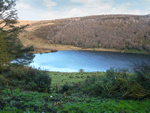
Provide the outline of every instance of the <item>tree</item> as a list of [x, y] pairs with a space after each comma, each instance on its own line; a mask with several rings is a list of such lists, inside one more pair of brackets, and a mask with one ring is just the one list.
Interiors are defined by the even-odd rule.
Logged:
[[[3, 36], [3, 38], [7, 46], [6, 51], [6, 53], [10, 54], [11, 59], [12, 57], [11, 61], [15, 61], [17, 63], [9, 64], [9, 66], [10, 66], [14, 64], [18, 65], [16, 66], [23, 65], [30, 65], [28, 64], [32, 62], [32, 61], [35, 56], [32, 52], [31, 54], [32, 50], [33, 52], [34, 50], [33, 46], [27, 47], [23, 49], [22, 48], [23, 46], [20, 40], [20, 39], [17, 38], [18, 33], [23, 31], [21, 30], [28, 26], [28, 24], [24, 26], [20, 27], [15, 27], [13, 24], [19, 23], [17, 22], [15, 17], [13, 17], [11, 17], [17, 14], [15, 14], [16, 10], [14, 11], [12, 11], [12, 6], [17, 4], [13, 4], [17, 1], [15, 0], [16, 1], [10, 0], [12, 1], [6, 0], [5, 1], [5, 2], [2, 1], [4, 0], [0, 0], [0, 19], [2, 19], [2, 23], [1, 21], [0, 24], [4, 23], [5, 25], [2, 27], [0, 29], [0, 36], [2, 32]], [[6, 10], [11, 10], [11, 14], [7, 15], [3, 15]], [[10, 27], [8, 28], [13, 28], [8, 30], [6, 30], [8, 31], [4, 30], [4, 27], [8, 26]], [[7, 3], [9, 5], [4, 5], [4, 3]], [[13, 18], [15, 19], [13, 20], [12, 18]]]
[[6, 52], [7, 46], [2, 36], [3, 36], [1, 32], [0, 39], [0, 72], [2, 72], [6, 67], [7, 69], [7, 66], [12, 59], [13, 61], [13, 58], [11, 58], [9, 53]]

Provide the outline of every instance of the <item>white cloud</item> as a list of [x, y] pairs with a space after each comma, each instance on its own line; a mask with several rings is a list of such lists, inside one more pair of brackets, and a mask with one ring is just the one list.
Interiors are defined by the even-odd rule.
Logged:
[[86, 6], [92, 6], [99, 5], [105, 0], [70, 0], [71, 2], [76, 3], [81, 3]]
[[83, 11], [81, 10], [83, 9], [78, 8], [74, 8], [69, 11], [68, 16], [72, 17], [75, 16], [80, 16], [88, 14], [89, 13], [87, 13]]
[[91, 4], [94, 3], [100, 3], [106, 0], [70, 0], [71, 2], [76, 3]]
[[21, 3], [16, 3], [16, 4], [15, 8], [18, 9], [29, 9], [30, 8], [29, 4]]
[[81, 3], [85, 4], [88, 0], [70, 0], [71, 2], [76, 3]]
[[102, 3], [102, 0], [101, 1], [95, 0], [96, 1], [88, 0], [87, 1], [87, 2], [84, 0], [81, 1], [77, 0], [70, 0], [73, 2], [78, 2], [82, 3], [80, 2], [84, 3], [84, 6], [76, 7], [76, 10], [72, 10], [74, 11], [70, 10], [70, 11], [78, 14], [79, 16], [81, 12], [81, 15], [86, 13], [88, 15], [93, 15], [106, 14], [104, 13], [109, 14], [129, 14], [140, 15], [144, 15], [148, 13], [148, 11], [143, 12], [139, 9], [138, 8], [134, 10], [130, 10], [129, 7], [130, 6], [132, 6], [132, 3], [128, 3], [120, 5], [121, 6], [113, 7], [114, 3], [112, 2]]
[[[64, 18], [76, 17], [80, 17], [92, 15], [110, 14], [127, 14], [142, 15], [149, 14], [149, 10], [150, 12], [148, 5], [145, 6], [143, 5], [146, 9], [145, 12], [138, 8], [139, 4], [149, 3], [147, 2], [149, 1], [139, 0], [137, 5], [137, 3], [134, 4], [134, 2], [128, 2], [121, 5], [116, 6], [116, 4], [114, 1], [110, 0], [109, 0], [104, 3], [104, 0], [69, 0], [73, 3], [81, 3], [81, 6], [67, 5], [64, 7], [58, 7], [57, 10], [52, 10], [52, 7], [57, 5], [56, 3], [51, 1], [52, 0], [43, 0], [43, 5], [47, 7], [49, 7], [45, 9], [41, 9], [42, 7], [42, 5], [40, 9], [36, 8], [33, 8], [26, 3], [27, 4], [21, 3], [23, 2], [16, 3], [16, 7], [20, 9], [25, 9], [26, 7], [26, 10], [18, 10], [18, 14], [19, 20], [23, 20], [27, 19], [32, 20], [48, 20]], [[134, 10], [129, 8], [133, 6], [135, 7], [138, 6]], [[34, 4], [37, 5], [38, 5], [39, 4]], [[35, 6], [37, 7], [39, 6]], [[59, 5], [59, 2], [58, 3]]]
[[56, 6], [56, 3], [51, 1], [52, 0], [43, 0], [43, 4], [47, 7], [51, 7]]

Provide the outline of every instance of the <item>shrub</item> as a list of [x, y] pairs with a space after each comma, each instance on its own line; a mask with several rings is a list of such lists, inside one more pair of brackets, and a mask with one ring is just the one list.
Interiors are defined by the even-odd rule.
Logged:
[[33, 90], [36, 86], [37, 88], [37, 84], [36, 83], [32, 81], [33, 82], [29, 82], [26, 86], [28, 89]]
[[23, 68], [21, 67], [16, 67], [18, 68], [12, 67], [11, 67], [9, 71], [2, 74], [5, 75], [6, 78], [14, 78], [20, 81], [21, 79], [22, 81], [25, 77], [25, 74]]
[[136, 81], [144, 88], [148, 90], [150, 90], [150, 65], [145, 63], [144, 61], [143, 63], [143, 60], [141, 65], [137, 60], [137, 64], [134, 63], [135, 65], [134, 69], [133, 69], [135, 73], [136, 74], [133, 74], [137, 76]]
[[88, 76], [87, 74], [87, 78], [90, 78], [89, 74]]
[[90, 79], [90, 83], [94, 83], [97, 79], [97, 77], [96, 76], [92, 76]]
[[148, 75], [143, 74], [139, 72], [139, 73], [134, 74], [137, 76], [136, 81], [144, 88], [148, 90], [150, 90], [150, 74]]
[[109, 68], [111, 69], [106, 70], [106, 75], [104, 76], [111, 78], [115, 78], [116, 76], [120, 76], [119, 75], [123, 77], [123, 78], [127, 76], [126, 73], [127, 71], [128, 73], [128, 69], [123, 69], [125, 68], [119, 69]]
[[80, 69], [79, 72], [84, 72], [84, 70], [82, 69]]
[[[146, 92], [142, 92], [145, 90], [137, 83], [138, 76], [136, 76], [136, 74], [131, 75], [127, 75], [126, 73], [115, 72], [114, 69], [110, 68], [112, 69], [106, 71], [108, 72], [106, 73], [107, 77], [95, 77], [87, 78], [84, 84], [88, 87], [82, 90], [85, 92], [92, 92], [90, 93], [96, 96], [114, 97], [123, 98], [128, 98], [126, 97], [135, 98], [141, 98], [149, 94], [150, 94], [150, 91]], [[147, 81], [148, 83], [148, 80]]]
[[76, 78], [80, 78], [80, 76], [75, 76]]
[[[50, 77], [47, 75], [38, 75], [37, 77], [36, 75], [35, 82], [37, 85], [38, 85], [39, 92], [43, 92], [45, 90], [49, 91], [51, 84], [51, 77]], [[37, 86], [35, 87], [36, 89], [37, 87]]]
[[[102, 90], [101, 89], [98, 85], [98, 84], [96, 85], [95, 83], [100, 80], [100, 77], [92, 76], [91, 78], [88, 78], [84, 81], [83, 86], [85, 87], [83, 89], [84, 92], [91, 92], [91, 94], [100, 94]], [[99, 84], [100, 85], [100, 83]], [[99, 90], [99, 91], [98, 90]], [[100, 90], [101, 90], [101, 91]], [[100, 91], [100, 92], [99, 92]]]
[[61, 92], [65, 92], [67, 91], [72, 87], [70, 85], [66, 84], [63, 85], [61, 90], [63, 91]]
[[73, 78], [73, 75], [70, 75], [69, 78]]
[[25, 75], [25, 85], [29, 85], [29, 83], [33, 83], [38, 84], [31, 88], [34, 90], [42, 92], [43, 91], [46, 89], [49, 91], [49, 90], [51, 83], [51, 76], [50, 78], [48, 74], [47, 76], [47, 73], [42, 71], [42, 72], [38, 70], [30, 68], [26, 70], [25, 73], [26, 77]]
[[80, 77], [83, 78], [84, 78], [84, 74], [83, 76]]
[[110, 78], [111, 77], [115, 77], [115, 72], [114, 68], [109, 68], [111, 69], [106, 70], [106, 75], [105, 76]]
[[41, 71], [30, 68], [26, 69], [25, 70], [25, 76], [26, 74], [25, 79], [25, 84], [28, 84], [30, 82], [35, 81], [35, 77], [39, 75], [43, 75], [43, 73]]
[[107, 78], [103, 77], [92, 77], [90, 78], [85, 80], [85, 83], [88, 88], [83, 89], [85, 93], [86, 92], [91, 92], [92, 95], [99, 96], [104, 96], [105, 97], [110, 96], [109, 92], [114, 88], [112, 87], [117, 87], [115, 83], [115, 79], [106, 77]]

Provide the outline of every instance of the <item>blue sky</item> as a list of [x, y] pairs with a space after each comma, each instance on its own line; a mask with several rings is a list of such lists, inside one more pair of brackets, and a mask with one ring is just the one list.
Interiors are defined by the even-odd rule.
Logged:
[[49, 20], [65, 18], [76, 17], [80, 17], [93, 15], [110, 14], [124, 14], [143, 15], [150, 14], [150, 0], [18, 0], [14, 3], [16, 3], [16, 6], [14, 7], [17, 11], [18, 15], [18, 20], [33, 20], [37, 21], [42, 20]]

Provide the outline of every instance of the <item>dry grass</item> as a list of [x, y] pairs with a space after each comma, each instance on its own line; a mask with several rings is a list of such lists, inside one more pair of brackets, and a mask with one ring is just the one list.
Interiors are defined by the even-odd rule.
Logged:
[[[13, 26], [18, 27], [19, 27], [29, 24], [29, 26], [23, 30], [33, 32], [34, 30], [39, 28], [39, 27], [47, 25], [50, 25], [55, 24], [48, 21], [46, 21], [42, 22], [44, 21], [36, 21], [22, 20], [16, 20], [20, 23], [17, 23]], [[9, 30], [9, 27], [8, 26], [3, 29], [5, 30]], [[0, 27], [4, 26], [6, 24], [2, 23], [4, 24], [0, 24]], [[46, 25], [44, 22], [47, 22]], [[2, 21], [1, 19], [0, 22]], [[35, 23], [36, 23], [36, 24], [35, 25]]]

